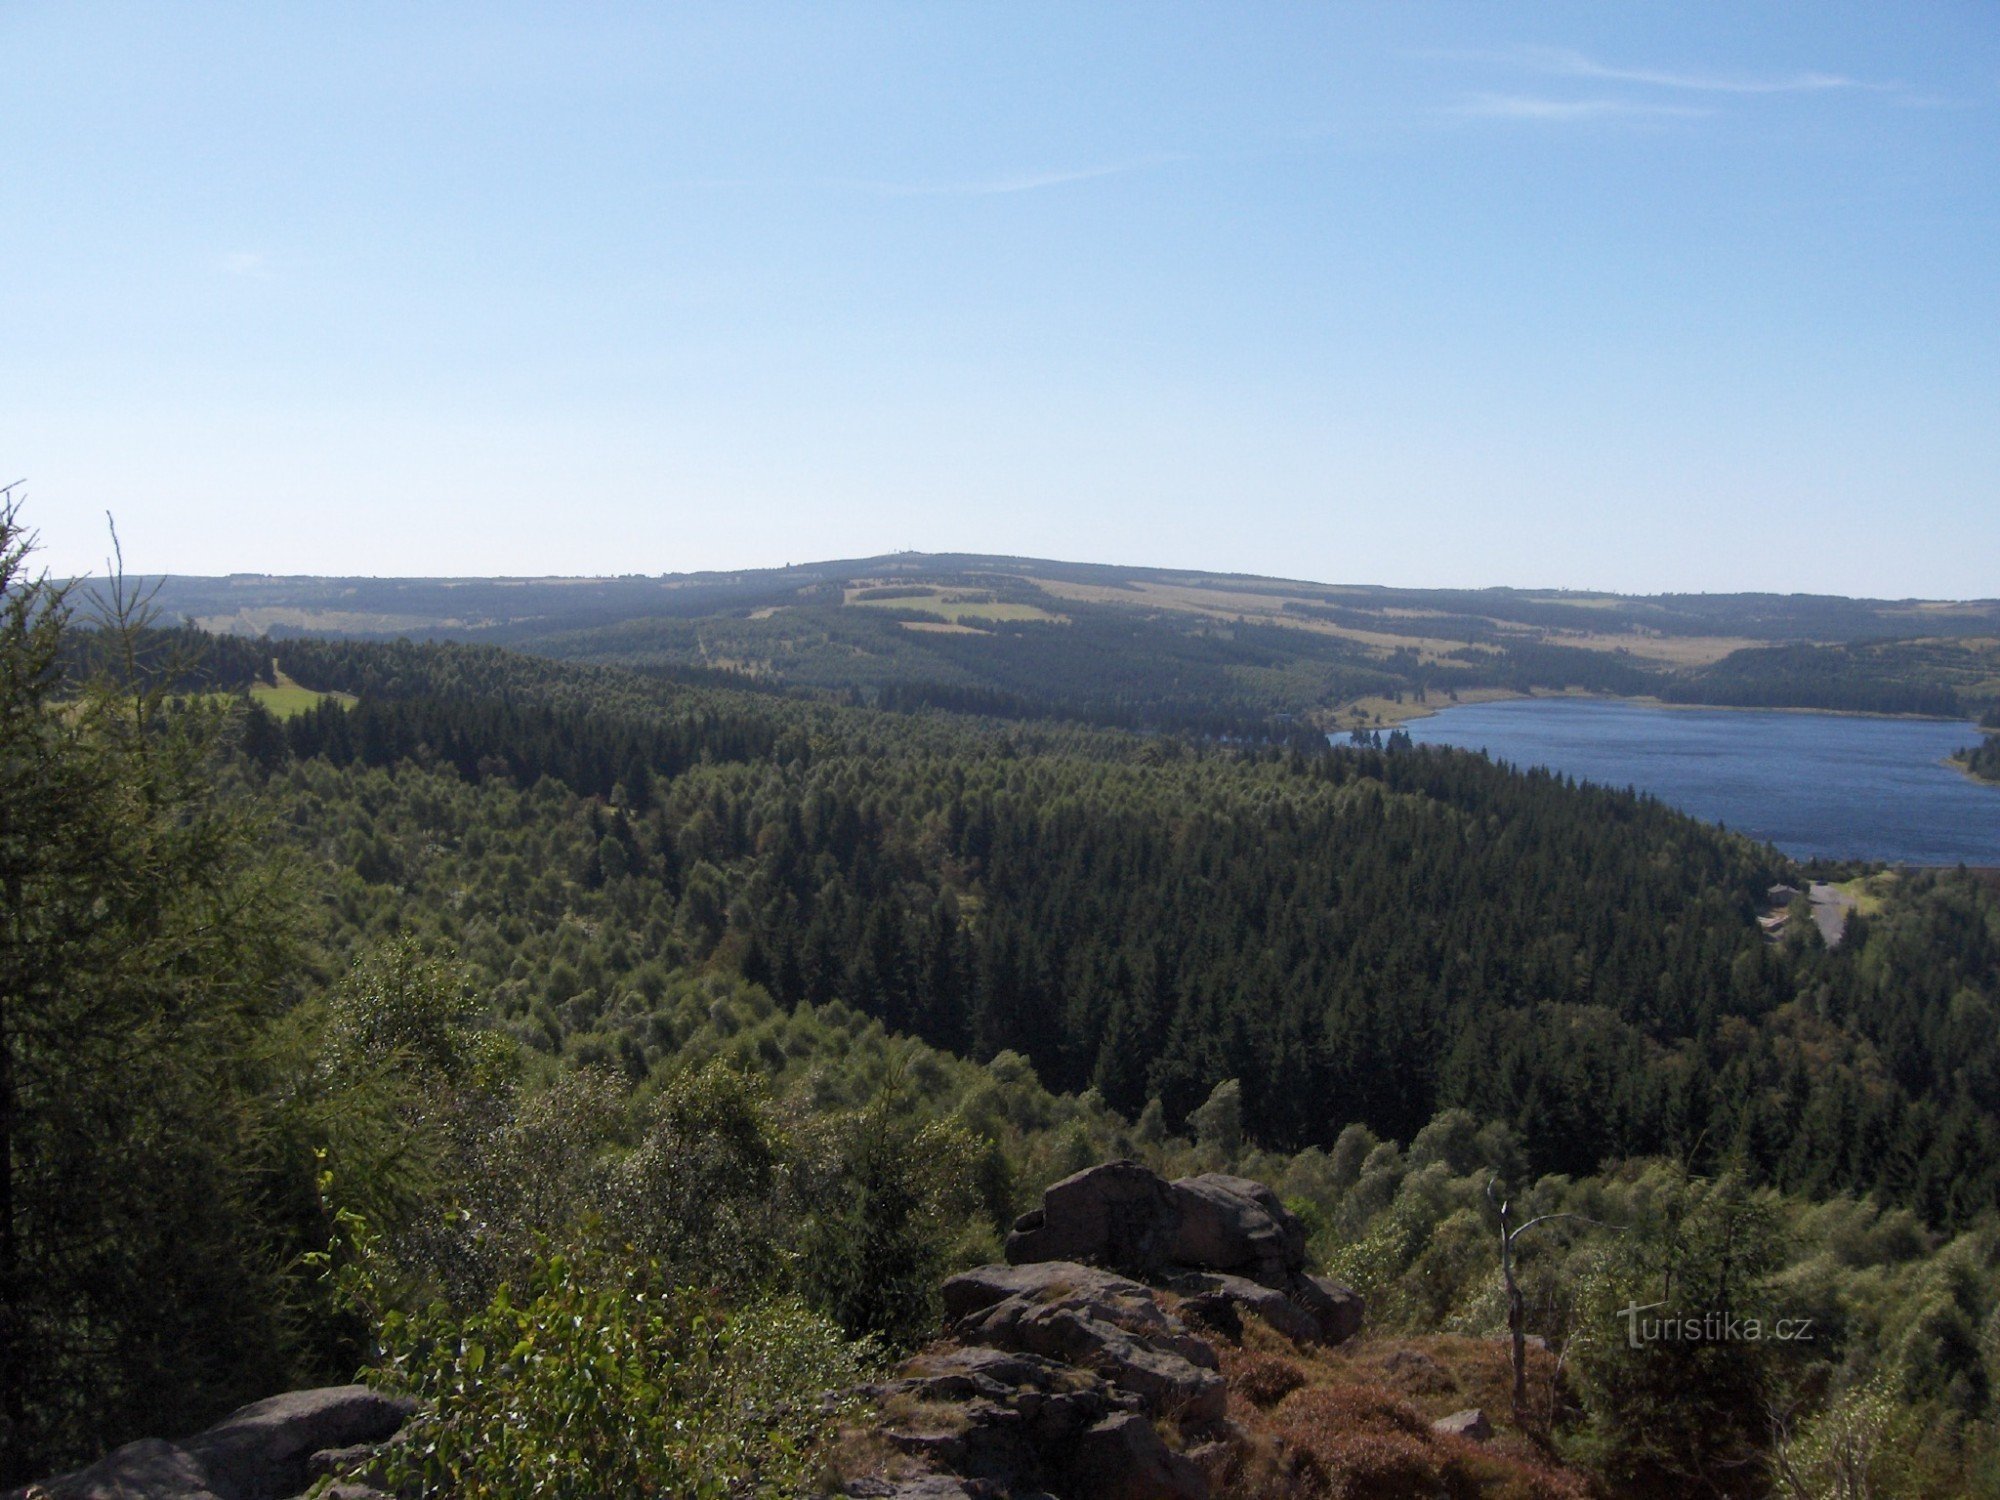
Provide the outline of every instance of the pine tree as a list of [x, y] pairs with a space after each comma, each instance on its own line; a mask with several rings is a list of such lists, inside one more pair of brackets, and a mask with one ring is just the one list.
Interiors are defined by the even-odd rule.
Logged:
[[[275, 896], [254, 863], [247, 829], [207, 791], [209, 764], [227, 709], [169, 698], [170, 672], [76, 688], [55, 670], [72, 611], [66, 589], [28, 571], [33, 544], [11, 494], [0, 494], [0, 1484], [146, 1432], [187, 1430], [248, 1394], [265, 1394], [282, 1355], [278, 1294], [257, 1236], [248, 1038], [255, 1013], [273, 994], [284, 957]], [[131, 671], [143, 612], [114, 577], [109, 658]]]

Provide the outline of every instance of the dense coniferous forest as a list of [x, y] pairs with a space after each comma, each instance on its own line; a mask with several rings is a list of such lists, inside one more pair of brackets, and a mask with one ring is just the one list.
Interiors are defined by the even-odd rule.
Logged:
[[[1976, 888], [1944, 876], [1914, 876], [1905, 905], [1837, 953], [1767, 944], [1752, 919], [1782, 860], [1648, 800], [1434, 749], [1231, 747], [933, 716], [911, 719], [702, 692], [603, 673], [597, 710], [567, 673], [483, 649], [303, 644], [278, 648], [286, 671], [363, 694], [354, 710], [328, 706], [279, 726], [252, 714], [243, 743], [279, 787], [302, 761], [528, 791], [558, 783], [582, 822], [564, 867], [587, 893], [616, 888], [666, 954], [740, 974], [786, 1004], [841, 1002], [940, 1047], [984, 1058], [1015, 1050], [1054, 1088], [1095, 1091], [1131, 1117], [1156, 1099], [1175, 1127], [1225, 1078], [1241, 1081], [1247, 1128], [1272, 1147], [1324, 1145], [1353, 1120], [1404, 1140], [1447, 1105], [1511, 1124], [1539, 1170], [1587, 1172], [1609, 1157], [1680, 1152], [1708, 1166], [1729, 1159], [1780, 1185], [1876, 1192], [1948, 1227], [1996, 1203], [2000, 1049], [1974, 1022], [1945, 1024], [1953, 995], [1992, 985], [2000, 954]], [[615, 1015], [618, 974], [600, 958], [506, 1001], [536, 1020], [523, 1034], [559, 1047], [578, 990]], [[423, 858], [368, 819], [353, 864], [377, 885], [401, 886]], [[457, 870], [463, 903], [512, 864], [490, 830], [479, 841], [493, 857]], [[319, 837], [348, 822], [319, 795]]]
[[[1271, 1181], [1306, 1220], [1319, 1263], [1363, 1289], [1382, 1335], [1491, 1335], [1504, 1324], [1490, 1249], [1495, 1178], [1539, 1212], [1580, 1216], [1523, 1262], [1535, 1327], [1574, 1359], [1574, 1404], [1545, 1441], [1613, 1493], [1783, 1493], [1786, 1472], [1834, 1472], [1864, 1437], [1878, 1494], [1953, 1495], [1991, 1483], [2000, 1320], [2000, 896], [1965, 872], [1902, 872], [1830, 952], [1805, 920], [1765, 936], [1769, 887], [1804, 877], [1777, 853], [1638, 797], [1389, 738], [1332, 748], [1274, 706], [1346, 674], [1401, 691], [1338, 640], [1305, 666], [1271, 644], [1277, 628], [1186, 628], [1174, 673], [1117, 677], [1146, 639], [1048, 623], [1077, 653], [1037, 678], [1026, 645], [1009, 675], [810, 682], [744, 676], [723, 657], [640, 669], [461, 644], [241, 638], [188, 665], [196, 635], [114, 618], [94, 634], [26, 570], [27, 540], [7, 513], [0, 850], [0, 1467], [12, 1482], [149, 1433], [180, 1432], [284, 1383], [350, 1375], [477, 1385], [461, 1353], [489, 1327], [565, 1329], [643, 1291], [677, 1344], [716, 1329], [769, 1363], [737, 1369], [692, 1358], [668, 1429], [729, 1439], [730, 1484], [782, 1493], [808, 1481], [774, 1455], [826, 1453], [837, 1411], [803, 1399], [936, 1332], [938, 1275], [982, 1258], [1048, 1180], [1114, 1154]], [[1681, 1365], [1662, 1386], [1600, 1335], [1616, 1307], [1668, 1274], [1699, 1280], [1714, 1258], [1760, 1302], [1810, 1310], [1826, 1340], [1786, 1356]], [[660, 1485], [726, 1461], [665, 1438], [638, 1455]], [[283, 717], [236, 693], [280, 679], [332, 696]], [[1623, 657], [1544, 643], [1535, 671], [1622, 670]], [[517, 1411], [522, 1444], [583, 1442], [532, 1400]], [[1387, 657], [1434, 684], [1487, 663]]]

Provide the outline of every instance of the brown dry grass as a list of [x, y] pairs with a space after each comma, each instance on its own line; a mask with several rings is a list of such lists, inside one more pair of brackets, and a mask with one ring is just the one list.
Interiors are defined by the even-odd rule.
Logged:
[[1274, 1406], [1307, 1382], [1306, 1374], [1295, 1362], [1282, 1356], [1226, 1346], [1221, 1352], [1222, 1370], [1230, 1390], [1260, 1409]]
[[[1511, 1371], [1506, 1347], [1492, 1340], [1445, 1336], [1406, 1340], [1362, 1340], [1334, 1350], [1294, 1346], [1254, 1320], [1246, 1320], [1243, 1344], [1218, 1348], [1230, 1393], [1229, 1415], [1240, 1435], [1216, 1490], [1223, 1500], [1256, 1500], [1280, 1494], [1326, 1500], [1402, 1500], [1418, 1496], [1445, 1496], [1455, 1500], [1585, 1500], [1592, 1492], [1584, 1477], [1560, 1468], [1510, 1420]], [[1433, 1432], [1435, 1418], [1473, 1405], [1485, 1411], [1497, 1434], [1486, 1444]], [[1553, 1358], [1547, 1351], [1530, 1348], [1530, 1391], [1547, 1393], [1557, 1382]]]
[[[1400, 648], [1416, 649], [1421, 660], [1435, 662], [1468, 644], [1456, 638], [1415, 636], [1368, 629], [1284, 611], [1287, 602], [1324, 603], [1319, 594], [1230, 591], [1144, 581], [1125, 589], [1034, 577], [1028, 580], [1053, 596], [1084, 602], [1169, 609], [1227, 621], [1242, 619], [1340, 637], [1369, 647], [1383, 657]], [[1599, 632], [1551, 630], [1504, 621], [1491, 622], [1504, 636], [1604, 652], [1624, 651], [1647, 662], [1683, 668], [1709, 664], [1742, 647], [1765, 643], [1746, 638], [1659, 635], [1621, 631]], [[1372, 610], [1386, 619], [1421, 619], [1435, 616], [1437, 612], [1389, 606]], [[1369, 611], [1368, 603], [1350, 599], [1349, 606]]]

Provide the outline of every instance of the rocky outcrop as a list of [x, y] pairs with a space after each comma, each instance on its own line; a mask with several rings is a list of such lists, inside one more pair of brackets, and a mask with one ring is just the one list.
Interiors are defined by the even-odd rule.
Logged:
[[[1203, 1422], [1220, 1419], [1227, 1398], [1214, 1349], [1161, 1307], [1154, 1292], [1139, 1283], [1071, 1262], [1050, 1262], [1036, 1267], [1021, 1289], [963, 1315], [950, 1331], [964, 1343], [1041, 1356], [1096, 1374], [1118, 1391], [1137, 1397], [1146, 1413]], [[967, 1302], [965, 1288], [947, 1291], [947, 1305]]]
[[1254, 1311], [1291, 1339], [1336, 1344], [1356, 1334], [1365, 1310], [1358, 1293], [1307, 1273], [1305, 1227], [1264, 1183], [1224, 1174], [1203, 1174], [1169, 1182], [1136, 1161], [1115, 1161], [1074, 1174], [1046, 1189], [1042, 1207], [1020, 1218], [1006, 1243], [1007, 1260], [1016, 1267], [1051, 1261], [1089, 1263], [1189, 1291], [1202, 1300], [1195, 1314], [1227, 1330], [1242, 1309]]
[[1301, 1273], [1293, 1278], [1286, 1289], [1286, 1295], [1312, 1315], [1317, 1324], [1319, 1341], [1329, 1345], [1337, 1345], [1358, 1334], [1365, 1320], [1365, 1300], [1358, 1292], [1322, 1277]]
[[[408, 1401], [383, 1395], [358, 1384], [286, 1393], [245, 1407], [205, 1431], [175, 1444], [152, 1438], [126, 1445], [89, 1467], [6, 1496], [6, 1500], [32, 1494], [52, 1500], [283, 1500], [303, 1494], [319, 1477], [338, 1472], [399, 1431], [415, 1408]], [[354, 1500], [373, 1492], [350, 1485], [344, 1492]]]
[[[1305, 1228], [1264, 1184], [1218, 1173], [1167, 1181], [1138, 1162], [1116, 1160], [1072, 1175], [1046, 1189], [1041, 1208], [1021, 1217], [1006, 1243], [1007, 1264], [983, 1266], [949, 1278], [941, 1288], [950, 1343], [909, 1362], [894, 1380], [872, 1389], [885, 1411], [884, 1437], [902, 1452], [950, 1472], [849, 1493], [879, 1495], [1110, 1497], [1114, 1500], [1204, 1500], [1238, 1437], [1226, 1418], [1228, 1394], [1215, 1348], [1203, 1334], [1240, 1339], [1245, 1317], [1255, 1317], [1297, 1343], [1338, 1343], [1354, 1335], [1362, 1322], [1362, 1301], [1348, 1289], [1306, 1273]], [[1177, 1452], [1161, 1434], [1169, 1426], [1189, 1451]]]

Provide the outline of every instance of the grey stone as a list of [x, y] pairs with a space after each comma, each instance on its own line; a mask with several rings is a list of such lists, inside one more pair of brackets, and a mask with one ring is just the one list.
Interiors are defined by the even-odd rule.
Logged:
[[1489, 1441], [1493, 1435], [1493, 1427], [1483, 1411], [1476, 1407], [1455, 1412], [1431, 1423], [1432, 1430], [1442, 1435], [1457, 1436], [1480, 1442]]
[[1238, 1274], [1279, 1289], [1305, 1264], [1305, 1234], [1303, 1225], [1266, 1186], [1249, 1179], [1214, 1173], [1180, 1179], [1169, 1187], [1179, 1215], [1170, 1253], [1172, 1263]]
[[1302, 1273], [1292, 1277], [1286, 1288], [1287, 1295], [1314, 1318], [1320, 1341], [1329, 1345], [1339, 1345], [1359, 1332], [1365, 1320], [1366, 1304], [1361, 1294], [1326, 1278]]
[[[42, 1484], [39, 1489], [53, 1500], [159, 1500], [224, 1500], [209, 1487], [207, 1475], [199, 1461], [183, 1448], [159, 1439], [145, 1439], [123, 1446], [92, 1465]], [[30, 1492], [10, 1491], [9, 1499]]]
[[1030, 1354], [1090, 1370], [1118, 1389], [1136, 1396], [1150, 1412], [1178, 1411], [1197, 1421], [1221, 1417], [1227, 1396], [1213, 1348], [1164, 1311], [1151, 1291], [1119, 1277], [1087, 1281], [1088, 1268], [1077, 1266], [1058, 1272], [1038, 1287], [1017, 1292], [960, 1319], [954, 1331], [963, 1342]]
[[1188, 1295], [1179, 1312], [1241, 1336], [1239, 1331], [1230, 1329], [1229, 1311], [1246, 1311], [1256, 1314], [1280, 1334], [1296, 1342], [1315, 1342], [1321, 1340], [1321, 1324], [1314, 1314], [1278, 1290], [1242, 1277], [1211, 1271], [1185, 1271], [1166, 1277], [1167, 1286]]
[[1070, 1261], [1053, 1259], [1015, 1265], [985, 1265], [947, 1278], [940, 1287], [947, 1320], [953, 1323], [1013, 1296], [1022, 1295], [1048, 1300], [1058, 1296], [1080, 1294], [1103, 1297], [1151, 1297], [1151, 1293], [1140, 1283], [1093, 1266]]
[[315, 1479], [329, 1476], [337, 1478], [349, 1475], [370, 1465], [381, 1450], [379, 1444], [361, 1443], [338, 1448], [320, 1450], [310, 1455], [307, 1461], [307, 1471]]
[[977, 1500], [984, 1490], [970, 1487], [967, 1482], [955, 1476], [943, 1474], [930, 1474], [900, 1481], [887, 1490], [867, 1492], [881, 1494], [889, 1500]]
[[1206, 1477], [1191, 1460], [1169, 1449], [1149, 1422], [1129, 1412], [1104, 1419], [1080, 1437], [1066, 1469], [1072, 1492], [1096, 1500], [1208, 1500], [1210, 1489]]
[[1054, 1260], [1087, 1261], [1143, 1275], [1168, 1263], [1179, 1226], [1179, 1210], [1169, 1185], [1157, 1174], [1136, 1161], [1120, 1160], [1083, 1170], [1048, 1187], [1041, 1208], [1022, 1216], [1006, 1240], [1005, 1259], [1014, 1264]]
[[360, 1384], [285, 1393], [247, 1406], [180, 1446], [200, 1464], [210, 1488], [223, 1500], [274, 1500], [299, 1493], [312, 1482], [311, 1457], [319, 1452], [384, 1441], [398, 1432], [415, 1408], [407, 1399], [388, 1397]]

